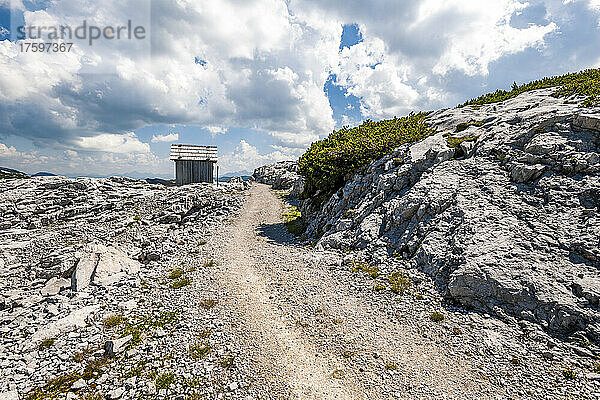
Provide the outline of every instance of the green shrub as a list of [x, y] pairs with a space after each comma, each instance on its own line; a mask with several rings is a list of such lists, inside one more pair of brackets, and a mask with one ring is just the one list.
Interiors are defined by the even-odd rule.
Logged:
[[168, 389], [171, 384], [175, 383], [176, 378], [174, 374], [172, 373], [163, 373], [165, 374], [158, 375], [155, 380], [155, 385], [157, 390], [166, 389]]
[[390, 284], [390, 288], [393, 292], [398, 294], [402, 294], [407, 291], [412, 284], [410, 278], [406, 276], [400, 271], [395, 271], [397, 272], [392, 273], [388, 280]]
[[443, 314], [439, 312], [432, 312], [430, 315], [430, 319], [435, 322], [439, 322], [444, 320], [445, 318]]
[[177, 269], [173, 269], [168, 276], [168, 279], [177, 279], [181, 277], [184, 273], [183, 269], [179, 268], [175, 268]]
[[190, 354], [191, 354], [193, 358], [198, 359], [204, 358], [210, 351], [210, 346], [206, 344], [199, 343], [195, 343], [191, 345], [190, 346]]
[[304, 191], [300, 198], [308, 198], [321, 191], [318, 201], [324, 202], [329, 195], [344, 185], [354, 174], [374, 161], [390, 153], [401, 144], [419, 141], [433, 133], [425, 121], [427, 114], [419, 113], [401, 118], [397, 118], [375, 122], [368, 120], [359, 126], [353, 128], [345, 127], [332, 133], [326, 138], [312, 144], [305, 154], [299, 160], [299, 173], [306, 179]]
[[191, 282], [189, 278], [185, 277], [175, 281], [171, 284], [171, 288], [176, 289], [184, 287], [190, 285]]
[[522, 85], [513, 84], [511, 91], [499, 90], [483, 95], [475, 99], [471, 99], [458, 107], [462, 107], [472, 105], [481, 105], [499, 102], [513, 98], [524, 92], [540, 89], [557, 87], [558, 88], [553, 94], [554, 97], [567, 97], [573, 95], [578, 95], [586, 97], [581, 106], [588, 107], [600, 104], [600, 69], [588, 69], [580, 72], [568, 74], [560, 76], [548, 77]]

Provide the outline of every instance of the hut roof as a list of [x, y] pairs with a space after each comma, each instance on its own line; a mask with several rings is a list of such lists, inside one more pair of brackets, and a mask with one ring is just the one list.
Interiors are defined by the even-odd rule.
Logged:
[[188, 145], [182, 144], [172, 144], [171, 147], [170, 160], [177, 161], [204, 161], [217, 162], [217, 146], [211, 146]]

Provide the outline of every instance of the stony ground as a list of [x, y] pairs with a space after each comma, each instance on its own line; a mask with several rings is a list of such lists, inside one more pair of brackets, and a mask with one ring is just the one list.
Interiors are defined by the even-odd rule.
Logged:
[[[0, 398], [165, 399], [508, 399], [600, 399], [600, 384], [592, 373], [594, 360], [586, 347], [565, 343], [544, 333], [537, 325], [471, 312], [444, 302], [431, 282], [416, 270], [403, 270], [394, 258], [375, 267], [361, 263], [352, 253], [321, 252], [299, 244], [286, 230], [281, 214], [286, 211], [280, 197], [266, 186], [255, 184], [248, 190], [224, 187], [215, 195], [209, 187], [165, 188], [138, 183], [103, 182], [106, 194], [74, 187], [51, 188], [58, 201], [62, 193], [96, 193], [98, 201], [114, 198], [117, 210], [98, 212], [99, 216], [111, 214], [111, 221], [95, 221], [89, 212], [55, 225], [45, 225], [16, 228], [39, 220], [37, 216], [9, 210], [7, 204], [19, 204], [25, 194], [35, 204], [32, 187], [5, 189], [3, 217], [13, 223], [2, 231], [2, 306], [0, 312], [1, 351]], [[72, 272], [69, 262], [87, 249], [87, 240], [121, 248], [131, 258], [142, 260], [138, 271], [113, 282], [102, 280], [76, 292], [69, 288], [51, 291], [46, 280]]]

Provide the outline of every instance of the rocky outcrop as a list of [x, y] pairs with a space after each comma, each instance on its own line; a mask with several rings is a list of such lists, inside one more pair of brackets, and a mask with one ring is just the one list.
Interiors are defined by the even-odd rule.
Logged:
[[298, 163], [295, 161], [282, 161], [275, 163], [260, 167], [255, 170], [253, 174], [254, 180], [260, 183], [271, 185], [274, 190], [290, 190], [292, 195], [298, 196], [304, 190], [304, 180], [298, 173]]
[[85, 289], [89, 284], [94, 283], [99, 285], [106, 286], [118, 281], [125, 276], [138, 272], [140, 267], [140, 263], [131, 259], [123, 252], [113, 247], [109, 247], [99, 244], [87, 245], [83, 250], [71, 279], [71, 286], [74, 291], [79, 291]]
[[[17, 389], [23, 399], [33, 388], [45, 385], [48, 379], [81, 370], [86, 365], [75, 359], [76, 355], [98, 359], [105, 356], [115, 356], [127, 349], [127, 343], [115, 329], [108, 329], [102, 319], [125, 312], [132, 321], [161, 313], [152, 307], [155, 300], [162, 310], [164, 298], [151, 295], [149, 289], [160, 293], [174, 291], [165, 281], [170, 270], [189, 259], [190, 267], [198, 268], [200, 254], [210, 236], [237, 213], [246, 198], [243, 184], [196, 184], [179, 187], [167, 187], [125, 178], [94, 179], [90, 178], [38, 177], [26, 179], [0, 179], [0, 333], [1, 339], [0, 364], [0, 399], [8, 398]], [[71, 389], [79, 387], [76, 381]]]
[[[302, 202], [302, 214], [309, 223], [308, 233], [320, 238], [317, 246], [324, 248], [359, 249], [373, 262], [381, 262], [391, 256], [401, 259], [407, 268], [417, 268], [431, 276], [446, 295], [467, 306], [539, 323], [550, 331], [572, 335], [581, 330], [589, 339], [600, 340], [600, 109], [578, 108], [576, 99], [557, 99], [551, 96], [552, 90], [538, 90], [501, 103], [433, 112], [428, 120], [438, 133], [417, 144], [401, 146], [388, 156], [373, 162], [363, 174], [358, 174], [321, 207], [310, 200]], [[458, 133], [457, 124], [479, 121]]]

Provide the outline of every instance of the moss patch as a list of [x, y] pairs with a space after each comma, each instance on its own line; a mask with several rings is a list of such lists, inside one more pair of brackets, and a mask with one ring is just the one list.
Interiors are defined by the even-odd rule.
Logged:
[[159, 375], [158, 375], [155, 380], [155, 385], [157, 390], [166, 389], [168, 389], [171, 384], [175, 383], [176, 379], [175, 375], [172, 373], [164, 373]]
[[461, 132], [467, 129], [472, 126], [480, 127], [485, 123], [482, 121], [469, 121], [471, 122], [467, 122], [459, 123], [456, 128], [455, 131], [457, 133]]
[[169, 279], [179, 279], [184, 274], [184, 270], [180, 268], [175, 268], [169, 273], [168, 278]]

